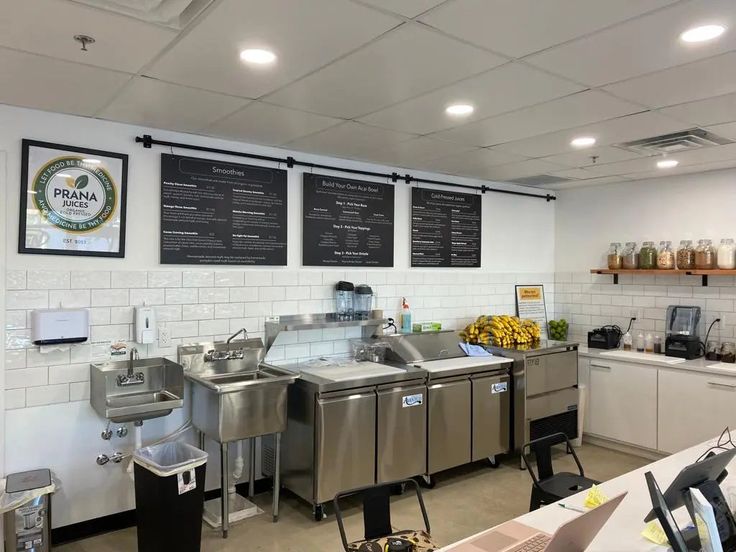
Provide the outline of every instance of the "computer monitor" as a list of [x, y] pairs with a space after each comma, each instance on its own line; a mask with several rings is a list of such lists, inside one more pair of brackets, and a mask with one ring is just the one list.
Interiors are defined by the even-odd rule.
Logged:
[[674, 552], [688, 552], [688, 548], [685, 540], [659, 487], [651, 471], [644, 473], [647, 483], [654, 512], [661, 525]]
[[[726, 467], [736, 455], [736, 447], [712, 456], [683, 468], [675, 479], [669, 486], [663, 495], [667, 506], [670, 510], [674, 510], [685, 504], [685, 495], [691, 487], [695, 487], [709, 480], [720, 482], [722, 473]], [[656, 518], [656, 513], [652, 509], [643, 521], [648, 522]]]

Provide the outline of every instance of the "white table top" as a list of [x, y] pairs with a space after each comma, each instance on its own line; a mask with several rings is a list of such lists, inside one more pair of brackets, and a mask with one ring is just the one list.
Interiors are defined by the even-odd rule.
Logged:
[[456, 357], [452, 358], [428, 361], [423, 361], [414, 363], [415, 366], [433, 373], [455, 369], [470, 368], [482, 366], [490, 366], [512, 362], [511, 359], [495, 356], [483, 356], [481, 357]]
[[[628, 494], [589, 547], [589, 552], [634, 552], [638, 551], [663, 552], [670, 548], [656, 545], [644, 538], [641, 534], [645, 526], [643, 519], [652, 508], [644, 473], [651, 470], [663, 492], [675, 478], [682, 468], [696, 461], [718, 439], [712, 439], [627, 473], [601, 484], [600, 489], [610, 498], [628, 490]], [[580, 514], [574, 511], [561, 508], [556, 503], [520, 516], [514, 520], [539, 530], [552, 534], [559, 526]], [[729, 475], [721, 485], [724, 494], [729, 502], [736, 493], [736, 459], [728, 467]], [[682, 507], [675, 511], [674, 515], [682, 531], [690, 522], [686, 509]], [[562, 501], [566, 504], [581, 508], [588, 491], [584, 491]], [[452, 550], [451, 545], [440, 550]], [[532, 486], [529, 480], [529, 492]]]
[[300, 370], [304, 373], [314, 375], [335, 382], [357, 379], [364, 377], [371, 377], [395, 374], [404, 372], [403, 369], [366, 361], [352, 362], [345, 364], [335, 364], [320, 366], [307, 367]]

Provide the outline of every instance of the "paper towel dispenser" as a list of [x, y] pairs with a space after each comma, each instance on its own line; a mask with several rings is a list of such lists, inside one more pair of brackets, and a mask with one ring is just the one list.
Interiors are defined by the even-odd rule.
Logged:
[[32, 338], [33, 343], [37, 345], [44, 345], [68, 343], [79, 343], [87, 341], [89, 337], [89, 312], [85, 309], [44, 309], [32, 311], [31, 316]]

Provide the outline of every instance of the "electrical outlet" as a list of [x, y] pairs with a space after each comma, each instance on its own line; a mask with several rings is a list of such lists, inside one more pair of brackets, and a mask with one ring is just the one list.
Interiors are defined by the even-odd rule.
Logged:
[[167, 347], [171, 346], [171, 333], [169, 328], [162, 326], [158, 327], [158, 343], [159, 347]]

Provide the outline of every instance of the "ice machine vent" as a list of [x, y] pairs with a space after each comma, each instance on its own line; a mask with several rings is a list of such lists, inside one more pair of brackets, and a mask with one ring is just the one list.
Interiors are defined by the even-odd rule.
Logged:
[[639, 154], [648, 155], [675, 154], [684, 151], [693, 150], [730, 143], [731, 140], [721, 137], [700, 128], [695, 128], [689, 130], [653, 137], [613, 145], [615, 147]]
[[536, 176], [531, 176], [514, 179], [507, 182], [528, 186], [539, 186], [558, 183], [571, 181], [576, 179], [568, 178], [550, 175], [534, 175]]

